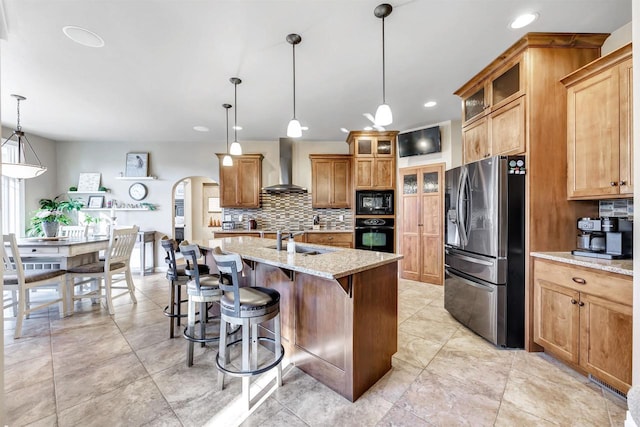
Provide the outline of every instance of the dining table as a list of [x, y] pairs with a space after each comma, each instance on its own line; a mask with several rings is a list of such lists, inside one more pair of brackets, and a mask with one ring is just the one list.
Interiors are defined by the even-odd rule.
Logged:
[[54, 261], [59, 264], [61, 269], [65, 269], [84, 264], [98, 261], [99, 252], [108, 248], [109, 240], [109, 236], [90, 236], [92, 237], [80, 238], [54, 237], [24, 237], [16, 239], [21, 258], [23, 259], [24, 263], [31, 264], [45, 263], [48, 261]]

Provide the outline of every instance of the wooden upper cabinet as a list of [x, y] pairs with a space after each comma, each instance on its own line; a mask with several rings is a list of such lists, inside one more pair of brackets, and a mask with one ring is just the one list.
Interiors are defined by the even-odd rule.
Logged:
[[346, 140], [350, 147], [350, 153], [354, 159], [354, 171], [353, 173], [355, 189], [391, 189], [395, 187], [396, 164], [396, 139], [397, 131], [385, 131], [381, 132], [373, 131], [352, 131]]
[[352, 178], [351, 165], [352, 159], [350, 155], [315, 155], [310, 155], [312, 170], [312, 207], [317, 208], [351, 208], [352, 192]]
[[464, 163], [468, 163], [496, 155], [507, 155], [524, 153], [526, 149], [525, 138], [525, 87], [522, 70], [525, 63], [525, 54], [521, 54], [506, 62], [489, 76], [476, 81], [476, 85], [455, 94], [462, 96], [463, 120], [463, 127], [462, 131]]
[[632, 70], [631, 43], [588, 64], [561, 80], [567, 88], [567, 155], [568, 169], [567, 192], [569, 199], [591, 199], [629, 197], [633, 194], [633, 183], [632, 106]]
[[262, 185], [262, 154], [246, 154], [238, 156], [233, 156], [233, 166], [222, 166], [222, 159], [225, 153], [217, 153], [220, 160], [220, 207], [232, 207], [255, 208], [260, 207], [260, 192]]

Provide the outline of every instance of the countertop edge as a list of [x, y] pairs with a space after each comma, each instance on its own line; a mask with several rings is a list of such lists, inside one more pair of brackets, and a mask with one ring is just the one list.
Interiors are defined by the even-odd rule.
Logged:
[[569, 252], [532, 252], [529, 254], [533, 257], [584, 267], [623, 275], [633, 277], [633, 262], [631, 259], [621, 260], [608, 260], [595, 258], [583, 257], [574, 255]]

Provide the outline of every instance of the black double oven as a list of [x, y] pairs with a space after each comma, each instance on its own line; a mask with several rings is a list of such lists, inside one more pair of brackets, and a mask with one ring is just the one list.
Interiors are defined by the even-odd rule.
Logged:
[[392, 253], [394, 252], [394, 244], [395, 238], [394, 225], [394, 190], [356, 190], [356, 197], [355, 241], [355, 248], [369, 250]]

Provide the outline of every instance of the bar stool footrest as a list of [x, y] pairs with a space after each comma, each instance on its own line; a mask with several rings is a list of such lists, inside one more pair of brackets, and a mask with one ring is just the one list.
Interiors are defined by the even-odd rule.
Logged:
[[[220, 337], [219, 336], [208, 338], [199, 338], [192, 336], [187, 333], [188, 327], [186, 326], [183, 331], [183, 337], [187, 340], [193, 342], [202, 343], [206, 343], [219, 341]], [[230, 336], [238, 332], [241, 326], [237, 326], [234, 330], [227, 333], [227, 336]], [[194, 330], [196, 330], [195, 325], [201, 324], [199, 320], [197, 320], [194, 325]], [[210, 319], [216, 319], [220, 317], [217, 316]]]
[[[277, 366], [282, 360], [285, 354], [284, 347], [280, 344], [281, 350], [281, 354], [279, 358], [268, 365], [258, 369], [249, 371], [239, 371], [231, 370], [221, 366], [220, 361], [220, 355], [218, 351], [216, 358], [216, 363], [218, 370], [233, 377], [242, 377], [253, 376], [261, 374], [266, 372]], [[276, 344], [276, 340], [274, 338], [266, 337], [258, 337], [258, 341], [267, 341]], [[242, 342], [242, 339], [232, 342], [227, 344], [227, 348]]]
[[[169, 305], [167, 305], [163, 310], [163, 314], [167, 317], [174, 318], [181, 317], [179, 318], [184, 318], [188, 317], [188, 314], [171, 314], [169, 311]], [[187, 302], [187, 300], [184, 300], [180, 302]]]

